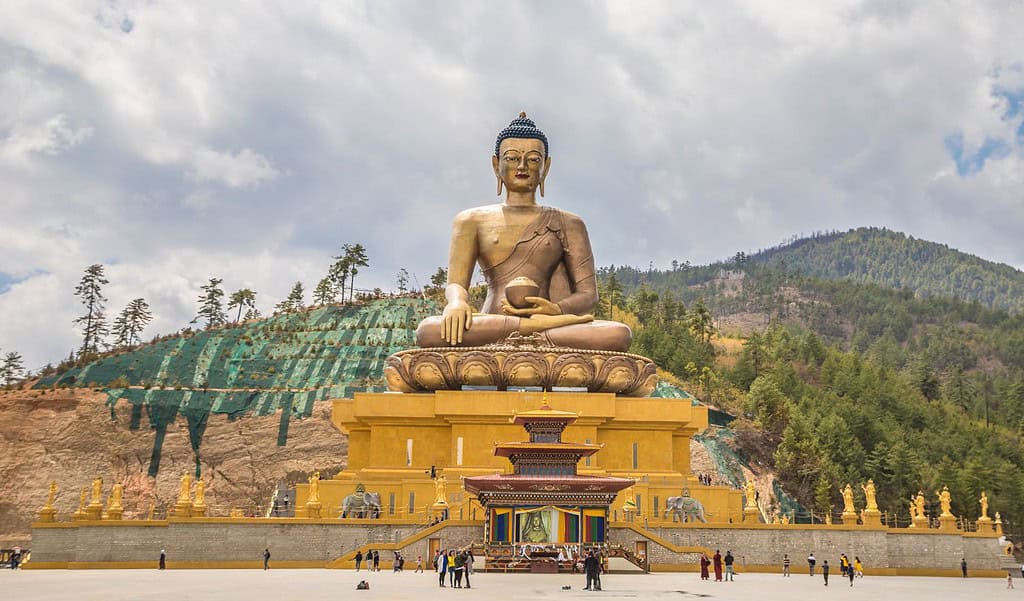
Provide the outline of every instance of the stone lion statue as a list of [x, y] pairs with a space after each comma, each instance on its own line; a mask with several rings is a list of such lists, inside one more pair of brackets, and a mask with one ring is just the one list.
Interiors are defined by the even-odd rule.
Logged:
[[691, 497], [688, 489], [684, 489], [681, 496], [668, 497], [666, 500], [666, 508], [664, 514], [666, 516], [672, 511], [672, 522], [688, 522], [698, 520], [703, 523], [707, 523], [704, 508], [702, 504], [698, 499]]

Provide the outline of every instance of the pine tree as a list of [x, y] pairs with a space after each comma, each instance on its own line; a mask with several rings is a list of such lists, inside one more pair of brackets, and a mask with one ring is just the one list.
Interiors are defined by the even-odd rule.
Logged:
[[448, 274], [447, 269], [442, 267], [438, 267], [437, 271], [432, 275], [430, 281], [432, 286], [439, 288], [444, 288], [447, 284]]
[[403, 267], [398, 272], [396, 276], [396, 282], [399, 293], [403, 294], [408, 291], [408, 286], [410, 275], [407, 269]]
[[304, 304], [303, 296], [304, 290], [301, 282], [296, 282], [287, 297], [275, 306], [275, 311], [279, 313], [288, 313], [296, 311], [303, 308]]
[[691, 331], [700, 343], [708, 344], [715, 333], [712, 316], [703, 299], [698, 299], [689, 314], [689, 326]]
[[334, 287], [330, 278], [331, 277], [325, 277], [319, 281], [313, 292], [313, 303], [316, 305], [325, 305], [334, 301], [336, 296]]
[[246, 288], [235, 291], [230, 295], [227, 309], [238, 308], [236, 319], [236, 323], [241, 320], [243, 309], [255, 310], [255, 301], [256, 293], [250, 289]]
[[104, 311], [106, 299], [102, 293], [101, 287], [109, 283], [104, 274], [104, 268], [102, 264], [93, 264], [87, 268], [74, 293], [79, 298], [86, 309], [86, 314], [74, 320], [75, 324], [83, 327], [83, 343], [79, 353], [80, 357], [85, 356], [99, 352], [99, 344], [101, 340], [108, 332]]
[[260, 311], [257, 307], [250, 307], [246, 312], [244, 318], [247, 321], [257, 319], [259, 319], [262, 315]]
[[610, 319], [614, 320], [614, 307], [621, 302], [622, 294], [622, 287], [617, 278], [613, 270], [609, 277], [608, 277], [604, 292], [608, 299], [609, 315]]
[[365, 249], [361, 244], [357, 244], [347, 249], [347, 255], [349, 258], [349, 272], [350, 276], [349, 287], [349, 301], [351, 302], [353, 298], [355, 277], [359, 271], [359, 267], [369, 267], [368, 258]]
[[207, 284], [201, 287], [202, 293], [198, 299], [200, 306], [199, 312], [192, 322], [195, 323], [201, 320], [205, 320], [207, 328], [223, 324], [228, 320], [223, 308], [223, 298], [225, 293], [220, 286], [223, 280], [218, 278], [211, 278]]
[[332, 301], [340, 294], [343, 303], [345, 299], [346, 283], [350, 273], [349, 251], [350, 245], [346, 244], [343, 247], [343, 254], [338, 256], [333, 257], [335, 261], [330, 268], [327, 276], [333, 288]]
[[7, 353], [2, 364], [0, 364], [0, 382], [4, 385], [10, 385], [23, 378], [25, 374], [23, 360], [20, 354], [12, 351]]
[[153, 317], [148, 304], [143, 298], [138, 298], [131, 301], [113, 322], [112, 332], [115, 337], [115, 345], [131, 348], [137, 342], [141, 342], [141, 334], [147, 324], [151, 321]]

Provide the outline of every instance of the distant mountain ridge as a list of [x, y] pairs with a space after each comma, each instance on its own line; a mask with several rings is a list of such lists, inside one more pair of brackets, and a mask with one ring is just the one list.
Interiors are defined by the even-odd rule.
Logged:
[[776, 248], [761, 251], [748, 257], [751, 262], [797, 274], [824, 279], [844, 279], [913, 291], [916, 296], [948, 296], [967, 301], [976, 301], [985, 306], [1015, 313], [1024, 313], [1024, 272], [1005, 264], [996, 263], [953, 249], [946, 245], [919, 239], [886, 229], [861, 227], [852, 230], [804, 238]]

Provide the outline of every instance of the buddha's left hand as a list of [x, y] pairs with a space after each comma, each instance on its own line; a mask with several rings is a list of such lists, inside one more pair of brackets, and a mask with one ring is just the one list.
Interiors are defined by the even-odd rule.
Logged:
[[555, 303], [542, 297], [528, 296], [524, 299], [534, 306], [520, 309], [516, 308], [509, 304], [507, 300], [503, 299], [502, 304], [503, 311], [509, 315], [524, 317], [529, 317], [535, 315], [558, 315], [562, 314], [560, 307]]

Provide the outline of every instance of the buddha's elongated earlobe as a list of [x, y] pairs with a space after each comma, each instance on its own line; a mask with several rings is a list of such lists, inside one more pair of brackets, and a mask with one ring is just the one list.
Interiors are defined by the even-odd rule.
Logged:
[[541, 175], [539, 187], [539, 191], [542, 198], [544, 197], [545, 191], [545, 184], [546, 178], [550, 170], [551, 162], [551, 158], [549, 155], [545, 160], [543, 171]]
[[501, 196], [503, 192], [503, 183], [500, 177], [498, 177], [497, 180], [497, 196]]
[[497, 196], [501, 196], [503, 192], [503, 184], [499, 170], [499, 160], [496, 154], [491, 157], [492, 163], [492, 168], [497, 180]]

